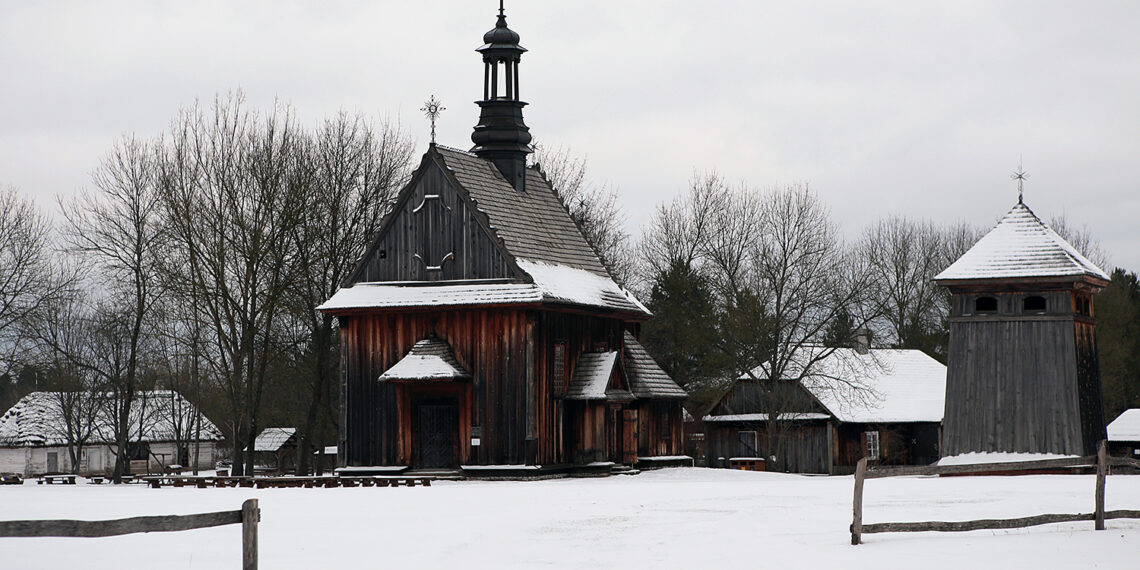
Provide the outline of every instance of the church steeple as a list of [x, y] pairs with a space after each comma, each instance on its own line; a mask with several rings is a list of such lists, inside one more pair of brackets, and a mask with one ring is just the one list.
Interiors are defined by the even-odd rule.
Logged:
[[518, 67], [522, 54], [528, 50], [519, 45], [519, 35], [507, 27], [502, 1], [496, 26], [484, 35], [484, 45], [476, 50], [482, 54], [485, 67], [485, 78], [483, 100], [475, 102], [481, 107], [480, 119], [471, 137], [476, 146], [471, 150], [478, 156], [492, 160], [506, 179], [519, 191], [525, 191], [525, 179], [526, 157], [532, 150], [529, 145], [533, 138], [524, 122], [522, 110], [526, 103], [519, 99], [519, 78]]

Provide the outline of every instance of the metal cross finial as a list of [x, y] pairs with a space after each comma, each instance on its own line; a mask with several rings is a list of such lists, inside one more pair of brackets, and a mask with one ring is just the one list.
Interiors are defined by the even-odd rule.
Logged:
[[436, 144], [436, 121], [442, 111], [447, 109], [432, 95], [428, 102], [421, 109], [429, 119], [431, 124], [431, 144]]
[[500, 12], [500, 16], [504, 15], [504, 0], [500, 0], [500, 6], [499, 10]]
[[1011, 175], [1011, 179], [1017, 180], [1019, 196], [1018, 200], [1019, 204], [1023, 202], [1023, 182], [1030, 176], [1023, 170], [1020, 159], [1018, 169]]

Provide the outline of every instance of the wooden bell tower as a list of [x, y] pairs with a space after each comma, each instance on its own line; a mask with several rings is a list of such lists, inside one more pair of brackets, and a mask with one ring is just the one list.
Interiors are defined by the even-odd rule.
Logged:
[[1068, 455], [1095, 455], [1097, 442], [1106, 437], [1095, 334], [1094, 293], [1109, 284], [1109, 277], [1038, 218], [1020, 199], [991, 231], [934, 280], [950, 290], [952, 298], [942, 453], [944, 457], [973, 452], [1044, 453]]

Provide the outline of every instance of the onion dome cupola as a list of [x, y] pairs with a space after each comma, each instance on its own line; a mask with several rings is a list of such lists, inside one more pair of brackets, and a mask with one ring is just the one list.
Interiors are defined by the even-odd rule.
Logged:
[[533, 138], [524, 122], [522, 110], [526, 103], [519, 99], [519, 78], [518, 67], [522, 54], [528, 50], [519, 45], [519, 35], [508, 27], [501, 1], [496, 27], [484, 34], [484, 45], [476, 50], [482, 54], [485, 68], [483, 100], [475, 102], [481, 107], [480, 119], [471, 137], [475, 145], [471, 152], [482, 158], [490, 159], [507, 180], [519, 191], [525, 191], [525, 172], [527, 155], [533, 152], [529, 144]]

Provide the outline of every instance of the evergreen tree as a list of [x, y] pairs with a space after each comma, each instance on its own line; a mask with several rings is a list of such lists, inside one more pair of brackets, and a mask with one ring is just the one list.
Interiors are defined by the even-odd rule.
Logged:
[[1106, 420], [1110, 421], [1127, 409], [1140, 407], [1140, 280], [1136, 274], [1118, 268], [1112, 273], [1110, 285], [1097, 296], [1095, 309], [1098, 320], [1097, 327], [1097, 338], [1100, 361]]
[[663, 271], [654, 276], [648, 306], [655, 316], [643, 326], [642, 340], [649, 352], [672, 378], [689, 391], [694, 409], [700, 409], [706, 401], [717, 396], [717, 385], [724, 375], [722, 359], [714, 343], [719, 339], [717, 328], [718, 319], [712, 290], [708, 280], [690, 265], [676, 259]]

